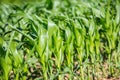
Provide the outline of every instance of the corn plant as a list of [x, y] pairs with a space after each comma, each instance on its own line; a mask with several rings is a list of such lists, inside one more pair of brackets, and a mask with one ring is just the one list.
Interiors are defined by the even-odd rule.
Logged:
[[76, 0], [70, 1], [72, 0], [44, 0], [38, 1], [38, 0], [21, 2], [20, 0], [11, 2], [1, 1], [0, 4], [0, 80], [13, 80], [11, 79], [19, 80], [33, 80], [31, 79], [40, 80], [89, 80], [113, 78], [117, 79], [120, 74], [120, 45], [120, 0], [103, 0], [99, 1], [91, 0], [82, 0], [80, 1]]

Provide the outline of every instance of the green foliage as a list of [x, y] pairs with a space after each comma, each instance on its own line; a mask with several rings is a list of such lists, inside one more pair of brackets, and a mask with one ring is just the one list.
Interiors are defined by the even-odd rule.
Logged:
[[84, 80], [89, 80], [100, 79], [110, 77], [118, 78], [120, 74], [120, 16], [120, 4], [119, 0], [100, 0], [94, 1], [96, 0], [80, 0], [82, 1], [76, 0], [43, 0], [39, 1], [35, 0], [35, 2], [29, 2], [25, 1], [25, 3], [21, 4], [1, 3], [0, 8], [0, 80], [9, 80], [13, 79], [18, 80], [33, 80], [31, 79], [40, 80], [79, 80], [77, 79]]

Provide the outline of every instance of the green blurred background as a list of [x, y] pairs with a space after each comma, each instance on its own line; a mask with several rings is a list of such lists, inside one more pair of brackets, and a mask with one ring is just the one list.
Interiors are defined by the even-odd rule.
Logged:
[[0, 3], [14, 3], [12, 4], [17, 3], [21, 3], [28, 2], [32, 2], [43, 1], [41, 0], [0, 0]]

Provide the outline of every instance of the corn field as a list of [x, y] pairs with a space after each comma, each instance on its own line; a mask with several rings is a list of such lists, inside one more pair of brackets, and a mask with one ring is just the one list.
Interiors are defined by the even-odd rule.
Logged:
[[25, 0], [25, 1], [17, 3], [12, 3], [0, 2], [0, 80], [103, 80], [116, 79], [114, 80], [120, 79], [120, 0], [51, 0], [29, 1]]

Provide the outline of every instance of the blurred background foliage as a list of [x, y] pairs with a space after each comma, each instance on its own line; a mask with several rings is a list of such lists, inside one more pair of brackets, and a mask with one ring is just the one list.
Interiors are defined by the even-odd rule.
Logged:
[[8, 3], [17, 4], [21, 4], [27, 2], [34, 2], [43, 1], [41, 0], [0, 0], [0, 3]]

